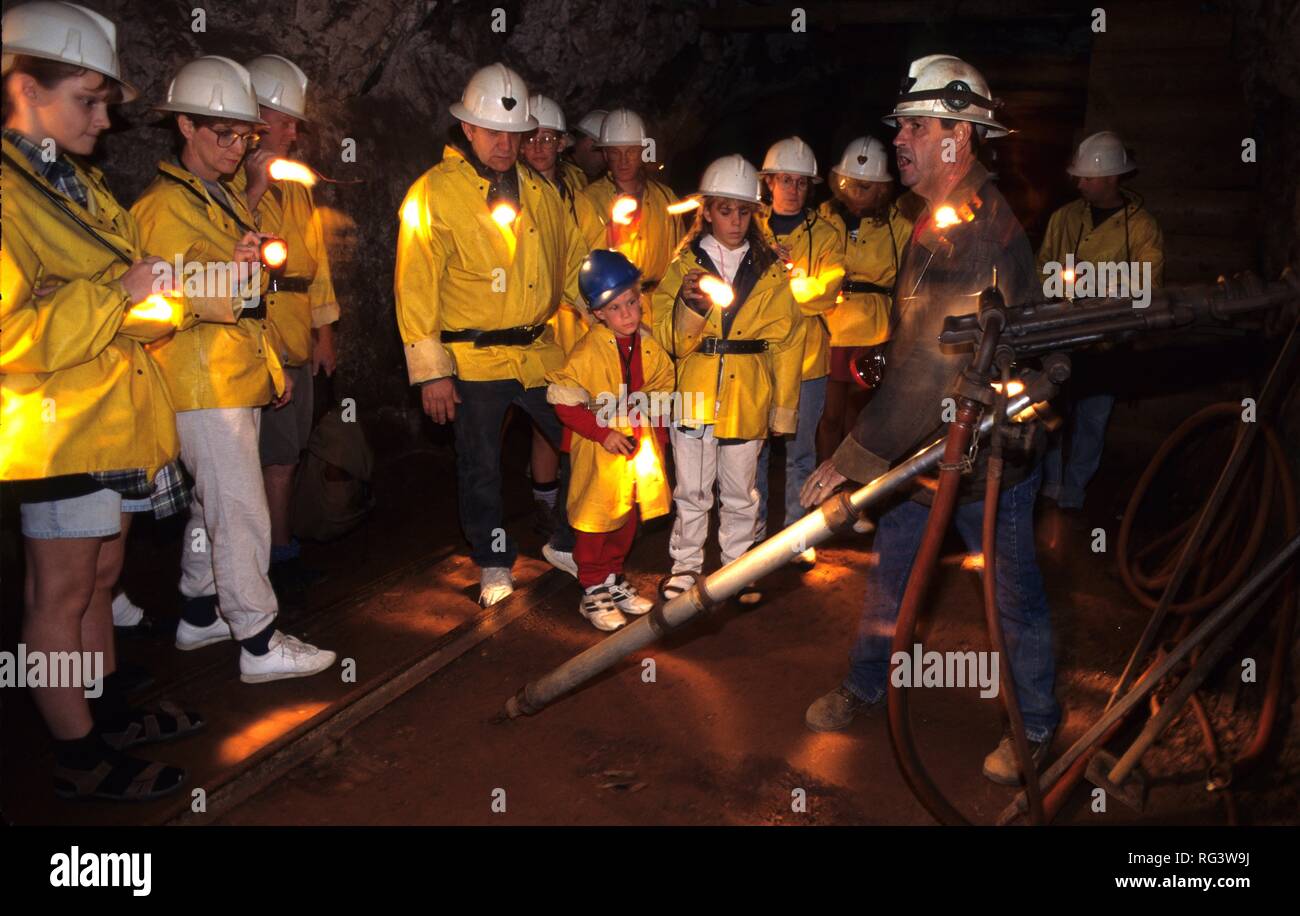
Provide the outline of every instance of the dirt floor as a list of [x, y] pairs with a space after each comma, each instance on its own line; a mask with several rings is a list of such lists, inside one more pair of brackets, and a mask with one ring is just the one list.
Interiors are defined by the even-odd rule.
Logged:
[[[523, 516], [509, 526], [523, 542], [519, 618], [219, 818], [223, 824], [932, 824], [895, 766], [883, 713], [867, 714], [841, 734], [814, 734], [802, 724], [807, 704], [840, 681], [861, 604], [864, 572], [875, 559], [868, 539], [834, 541], [809, 573], [789, 568], [765, 581], [765, 601], [753, 611], [730, 606], [641, 652], [533, 718], [501, 722], [501, 706], [519, 687], [602, 638], [577, 615], [578, 586], [536, 560], [539, 541]], [[336, 544], [310, 546], [307, 559], [330, 572], [303, 607], [285, 609], [284, 625], [357, 659], [365, 680], [382, 679], [476, 617], [474, 570], [464, 559], [455, 523], [450, 452], [438, 447], [389, 458], [377, 480], [378, 510], [364, 527]], [[1083, 733], [1100, 710], [1148, 616], [1124, 593], [1111, 556], [1088, 549], [1094, 527], [1113, 531], [1132, 483], [1150, 451], [1151, 426], [1121, 404], [1108, 448], [1107, 474], [1091, 493], [1088, 513], [1040, 533], [1058, 654], [1058, 695], [1067, 714], [1053, 749], [1057, 754]], [[353, 695], [329, 676], [250, 688], [233, 680], [229, 646], [207, 648], [201, 664], [161, 642], [124, 647], [124, 657], [147, 664], [160, 682], [148, 695], [179, 696], [212, 719], [212, 734], [154, 749], [148, 756], [186, 765], [198, 786], [248, 767]], [[922, 756], [938, 784], [973, 823], [992, 823], [1014, 793], [981, 777], [980, 761], [1001, 735], [1001, 701], [980, 698], [976, 689], [913, 690], [913, 720]], [[1063, 824], [1225, 823], [1223, 794], [1205, 792], [1206, 762], [1194, 721], [1186, 714], [1143, 762], [1151, 789], [1142, 813], [1111, 799], [1105, 812], [1092, 811], [1086, 785], [1078, 788], [1057, 819]], [[54, 800], [45, 788], [46, 742], [28, 703], [6, 704], [4, 813], [19, 823], [147, 823], [172, 818], [188, 800], [151, 806], [69, 805]], [[921, 634], [928, 649], [984, 649], [978, 567], [954, 538], [946, 551]], [[1278, 728], [1291, 733], [1251, 781], [1233, 788], [1234, 815], [1243, 823], [1295, 823], [1300, 752], [1292, 706]], [[1244, 745], [1255, 720], [1260, 684], [1242, 689], [1221, 678], [1203, 691], [1225, 752]], [[165, 529], [140, 533], [132, 547], [132, 586], [161, 608], [174, 544]], [[630, 578], [647, 593], [665, 569], [667, 529], [662, 523], [643, 533], [631, 556]], [[513, 505], [528, 505], [521, 461], [507, 461]], [[1133, 726], [1110, 745], [1121, 750], [1137, 732]], [[15, 734], [37, 753], [14, 754]], [[526, 454], [525, 439], [516, 434], [512, 455]]]

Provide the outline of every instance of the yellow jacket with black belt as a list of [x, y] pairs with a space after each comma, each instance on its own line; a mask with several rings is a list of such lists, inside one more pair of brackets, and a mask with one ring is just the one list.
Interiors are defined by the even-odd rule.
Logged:
[[[649, 449], [654, 459], [642, 458], [638, 469], [637, 453], [627, 457], [608, 452], [601, 444], [574, 433], [570, 443], [571, 469], [567, 506], [569, 522], [579, 532], [606, 532], [620, 530], [634, 506], [639, 506], [643, 521], [667, 514], [671, 506], [671, 494], [665, 475], [663, 458], [654, 429], [670, 422], [671, 416], [659, 416], [658, 407], [666, 406], [674, 386], [673, 362], [645, 328], [639, 329], [644, 401], [628, 393], [620, 404], [625, 378], [615, 334], [604, 325], [596, 325], [578, 342], [562, 368], [548, 374], [547, 400], [553, 404], [587, 407], [608, 420], [607, 427], [638, 439], [638, 449]], [[627, 418], [639, 422], [641, 413], [650, 428], [619, 422]]]
[[[1067, 254], [1073, 254], [1075, 262], [1134, 262], [1151, 264], [1151, 281], [1156, 288], [1163, 285], [1164, 258], [1162, 233], [1155, 219], [1136, 197], [1124, 191], [1124, 206], [1106, 219], [1098, 226], [1094, 226], [1091, 207], [1085, 200], [1079, 199], [1063, 206], [1052, 214], [1037, 259], [1038, 271], [1041, 277], [1048, 262], [1056, 262], [1064, 268]], [[1105, 291], [1097, 290], [1096, 295], [1105, 295]]]
[[764, 238], [782, 246], [790, 253], [790, 287], [802, 314], [805, 337], [801, 380], [812, 380], [824, 377], [829, 373], [829, 334], [823, 315], [835, 306], [845, 272], [842, 234], [833, 224], [816, 212], [810, 209], [805, 211], [803, 221], [787, 235], [776, 236], [771, 227], [769, 213], [757, 218]]
[[845, 284], [866, 284], [880, 289], [862, 291], [844, 290], [838, 302], [825, 315], [832, 347], [858, 347], [879, 345], [888, 340], [892, 298], [887, 291], [893, 287], [900, 262], [911, 236], [914, 223], [901, 213], [896, 203], [890, 206], [888, 224], [865, 217], [860, 222], [856, 238], [850, 238], [845, 222], [831, 202], [826, 201], [818, 212], [836, 228], [844, 249]]
[[[608, 173], [587, 185], [583, 192], [593, 206], [589, 212], [580, 214], [583, 233], [590, 248], [611, 248], [623, 254], [641, 271], [643, 285], [649, 287], [663, 278], [682, 238], [683, 232], [678, 217], [668, 212], [668, 207], [677, 201], [676, 194], [662, 184], [647, 177], [635, 221], [625, 226], [611, 223], [612, 206], [617, 198], [624, 196]], [[644, 322], [650, 327], [653, 323], [653, 296], [643, 296]]]
[[33, 170], [22, 152], [5, 140], [2, 175], [3, 225], [0, 248], [0, 479], [25, 480], [92, 472], [145, 468], [150, 478], [179, 453], [174, 413], [162, 375], [142, 344], [173, 333], [173, 320], [151, 318], [148, 309], [134, 309], [120, 278], [130, 266], [57, 208], [37, 186], [54, 195], [132, 263], [143, 256], [135, 220], [113, 197], [98, 170], [69, 159], [87, 192], [88, 208], [62, 195]]
[[[161, 366], [177, 411], [263, 406], [284, 389], [278, 342], [265, 319], [251, 317], [232, 324], [203, 323], [177, 332], [174, 336], [151, 347], [151, 353]], [[140, 228], [143, 249], [173, 264], [179, 256], [186, 266], [186, 273], [213, 265], [230, 265], [237, 242], [256, 224], [242, 193], [225, 184], [228, 200], [239, 222], [214, 201], [198, 177], [172, 161], [159, 162], [159, 173], [130, 209]], [[263, 271], [260, 288], [265, 289], [266, 279]], [[188, 277], [186, 283], [197, 282], [197, 278]]]
[[440, 335], [443, 330], [491, 330], [544, 325], [563, 298], [578, 302], [578, 273], [587, 249], [557, 191], [532, 171], [516, 165], [521, 207], [512, 225], [503, 228], [493, 221], [487, 201], [489, 184], [455, 147], [447, 146], [443, 159], [412, 184], [401, 207], [395, 276], [397, 317], [411, 384], [454, 375], [468, 381], [516, 379], [527, 388], [543, 385], [546, 372], [560, 367], [564, 357], [549, 328], [528, 346], [474, 346], [473, 341], [442, 343]]
[[[288, 254], [278, 292], [267, 292], [267, 315], [281, 346], [280, 357], [286, 366], [299, 366], [310, 362], [312, 355], [312, 330], [339, 321], [339, 309], [332, 281], [322, 222], [310, 189], [301, 183], [292, 181], [271, 181], [256, 206], [261, 231], [276, 235], [286, 241]], [[247, 178], [245, 168], [240, 168], [230, 183], [241, 194], [246, 192]]]
[[[681, 426], [696, 427], [713, 424], [716, 438], [761, 439], [771, 433], [788, 434], [796, 430], [804, 341], [803, 321], [783, 266], [766, 248], [756, 251], [752, 245], [739, 271], [753, 270], [759, 273], [743, 302], [739, 294], [727, 311], [735, 313], [729, 331], [723, 333], [723, 310], [715, 304], [702, 316], [678, 297], [684, 276], [694, 270], [712, 271], [701, 254], [697, 239], [682, 248], [655, 291], [655, 338], [677, 361], [677, 389], [681, 404], [679, 422]], [[766, 341], [767, 349], [756, 353], [708, 354], [699, 350], [707, 337], [730, 340]]]

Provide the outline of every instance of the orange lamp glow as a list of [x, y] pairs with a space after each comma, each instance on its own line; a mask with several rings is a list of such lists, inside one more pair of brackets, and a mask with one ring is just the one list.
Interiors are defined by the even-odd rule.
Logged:
[[504, 201], [495, 205], [491, 212], [492, 219], [502, 228], [509, 227], [515, 220], [518, 214], [516, 209], [509, 203]]
[[639, 205], [635, 199], [629, 196], [621, 196], [613, 202], [611, 209], [611, 220], [620, 225], [629, 225]]
[[715, 304], [725, 309], [734, 302], [734, 292], [731, 287], [720, 279], [710, 275], [704, 275], [699, 282], [699, 288]]
[[286, 242], [281, 238], [271, 237], [264, 240], [260, 249], [261, 261], [267, 268], [275, 270], [283, 266], [287, 260], [288, 251]]
[[943, 205], [936, 209], [934, 216], [935, 227], [941, 229], [950, 227], [961, 222], [954, 208], [949, 205]]
[[293, 160], [278, 158], [271, 162], [268, 169], [268, 173], [273, 180], [286, 180], [302, 184], [308, 187], [313, 187], [317, 180], [316, 173], [309, 167], [302, 163]]
[[178, 311], [175, 304], [160, 294], [151, 294], [144, 301], [133, 306], [129, 311], [130, 315], [139, 320], [177, 324]]

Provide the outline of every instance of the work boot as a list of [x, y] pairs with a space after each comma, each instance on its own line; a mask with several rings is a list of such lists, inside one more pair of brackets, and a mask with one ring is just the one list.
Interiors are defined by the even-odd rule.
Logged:
[[860, 699], [841, 684], [815, 701], [808, 708], [805, 715], [805, 723], [809, 729], [819, 732], [837, 731], [846, 728], [853, 720], [858, 713], [877, 705]]
[[[1014, 786], [1023, 783], [1023, 777], [1020, 770], [1013, 737], [1008, 729], [995, 749], [986, 756], [983, 765], [983, 776], [1000, 785]], [[1051, 743], [1051, 734], [1042, 742], [1028, 741], [1032, 758], [1036, 771], [1046, 757]]]
[[481, 586], [479, 602], [482, 607], [489, 607], [508, 597], [513, 591], [513, 578], [509, 567], [482, 567], [480, 572], [481, 578]]

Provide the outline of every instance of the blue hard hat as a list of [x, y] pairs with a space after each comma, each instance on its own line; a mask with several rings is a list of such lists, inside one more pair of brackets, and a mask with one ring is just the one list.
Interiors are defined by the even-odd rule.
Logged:
[[638, 284], [642, 273], [622, 254], [613, 250], [597, 249], [590, 252], [582, 263], [579, 276], [579, 287], [589, 309], [594, 311], [602, 308], [619, 295]]

